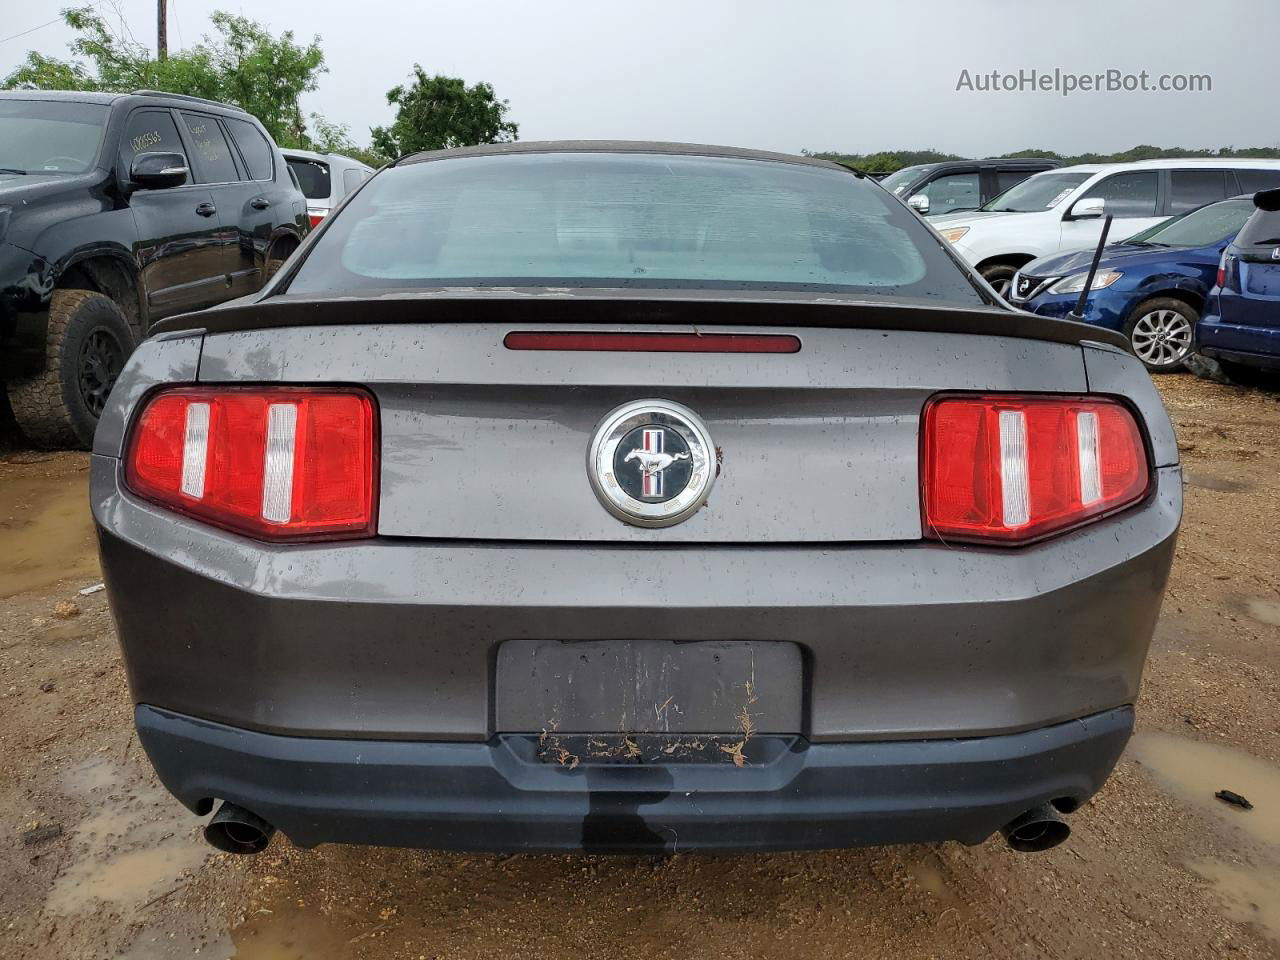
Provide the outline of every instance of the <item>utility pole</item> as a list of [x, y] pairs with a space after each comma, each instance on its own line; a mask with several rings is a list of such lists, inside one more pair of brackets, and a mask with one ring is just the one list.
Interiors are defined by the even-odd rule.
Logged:
[[167, 17], [166, 0], [158, 0], [157, 13], [157, 60], [164, 61], [167, 57]]

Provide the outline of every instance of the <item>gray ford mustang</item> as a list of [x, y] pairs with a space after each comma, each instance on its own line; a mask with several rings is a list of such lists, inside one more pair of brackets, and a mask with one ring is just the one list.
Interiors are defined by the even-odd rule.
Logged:
[[122, 374], [95, 436], [91, 500], [142, 742], [164, 785], [197, 815], [219, 808], [205, 834], [221, 850], [260, 851], [278, 828], [299, 846], [336, 842], [480, 850], [775, 850], [1004, 837], [1018, 850], [1041, 850], [1067, 837], [1065, 819], [1101, 787], [1124, 747], [1181, 517], [1180, 473], [1172, 428], [1148, 376], [1117, 334], [1013, 311], [898, 200], [855, 172], [814, 159], [703, 146], [583, 142], [514, 144], [408, 156], [373, 176], [315, 231], [266, 290], [247, 301], [160, 322]]

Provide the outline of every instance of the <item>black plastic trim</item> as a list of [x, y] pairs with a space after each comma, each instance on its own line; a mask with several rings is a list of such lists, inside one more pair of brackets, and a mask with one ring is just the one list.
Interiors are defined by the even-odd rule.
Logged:
[[1253, 367], [1272, 370], [1280, 369], [1280, 356], [1230, 350], [1209, 346], [1200, 346], [1199, 351], [1206, 356]]
[[168, 318], [153, 325], [153, 333], [203, 329], [209, 334], [320, 325], [352, 326], [382, 323], [534, 323], [543, 325], [602, 324], [609, 326], [651, 324], [849, 328], [1004, 336], [1077, 345], [1090, 341], [1104, 342], [1131, 352], [1126, 336], [1104, 328], [1005, 308], [971, 309], [851, 299], [832, 294], [736, 293], [731, 291], [588, 289], [502, 288], [489, 291], [448, 289], [317, 298], [281, 295], [260, 302], [230, 305]]

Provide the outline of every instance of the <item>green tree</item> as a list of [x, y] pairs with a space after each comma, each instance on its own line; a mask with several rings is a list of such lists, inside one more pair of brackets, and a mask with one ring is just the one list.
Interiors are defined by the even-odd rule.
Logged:
[[319, 74], [327, 71], [318, 35], [305, 48], [294, 41], [293, 31], [285, 31], [277, 40], [260, 24], [243, 17], [219, 11], [212, 14], [211, 19], [220, 36], [196, 48], [195, 53], [208, 50], [216, 77], [220, 78], [221, 99], [237, 104], [256, 116], [282, 145], [297, 146], [304, 142], [307, 131], [298, 101], [302, 94], [316, 90]]
[[372, 149], [357, 146], [351, 138], [350, 128], [348, 125], [330, 121], [319, 114], [313, 113], [310, 118], [314, 133], [310, 136], [308, 148], [318, 152], [340, 154], [360, 161], [376, 168], [386, 164], [389, 159]]
[[396, 118], [390, 127], [377, 127], [372, 130], [374, 150], [388, 157], [396, 157], [420, 151], [517, 140], [518, 125], [506, 119], [509, 103], [496, 99], [493, 87], [483, 82], [468, 87], [463, 79], [440, 75], [428, 76], [420, 65], [415, 64], [412, 82], [408, 85], [399, 85], [387, 92], [387, 103], [397, 107]]
[[802, 154], [836, 162], [864, 172], [875, 173], [889, 173], [908, 166], [950, 160], [963, 159], [953, 154], [942, 153], [935, 150], [927, 149], [914, 151], [899, 150], [895, 151], [883, 151], [870, 154], [849, 154], [831, 151], [817, 152], [802, 150]]
[[319, 36], [303, 47], [289, 30], [274, 38], [261, 24], [220, 10], [210, 16], [217, 34], [186, 50], [173, 53], [162, 61], [152, 57], [149, 49], [112, 30], [91, 6], [63, 10], [64, 19], [78, 34], [69, 46], [74, 58], [66, 62], [31, 50], [24, 62], [4, 79], [2, 87], [28, 89], [68, 89], [125, 92], [141, 88], [198, 96], [235, 103], [259, 118], [279, 144], [302, 147], [307, 141], [305, 123], [298, 100], [303, 93], [315, 90], [319, 74], [326, 71]]

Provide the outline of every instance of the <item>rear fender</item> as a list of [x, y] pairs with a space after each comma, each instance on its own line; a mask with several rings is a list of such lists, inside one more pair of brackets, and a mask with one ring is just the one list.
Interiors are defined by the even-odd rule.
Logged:
[[1089, 392], [1121, 396], [1136, 408], [1145, 422], [1154, 466], [1158, 468], [1176, 465], [1179, 461], [1178, 447], [1172, 424], [1158, 392], [1142, 364], [1135, 355], [1106, 344], [1084, 344], [1084, 358]]
[[109, 397], [95, 434], [93, 452], [99, 455], [115, 458], [121, 457], [130, 416], [141, 399], [152, 390], [162, 385], [190, 384], [196, 380], [203, 337], [196, 331], [180, 334], [161, 335], [145, 341], [133, 353]]

